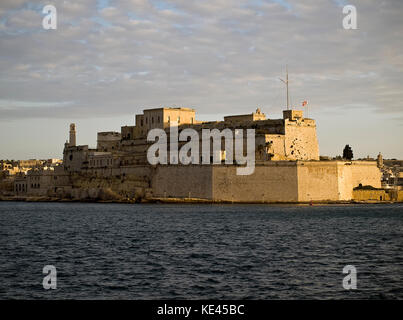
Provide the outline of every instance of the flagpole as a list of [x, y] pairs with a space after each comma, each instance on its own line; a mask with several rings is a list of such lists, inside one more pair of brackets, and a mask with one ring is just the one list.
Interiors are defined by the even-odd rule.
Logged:
[[288, 72], [288, 65], [286, 65], [286, 80], [287, 96], [287, 110], [289, 110], [289, 87]]
[[289, 85], [288, 74], [288, 65], [286, 65], [286, 80], [282, 80], [284, 79], [279, 78], [282, 82], [286, 84], [286, 88], [287, 100], [287, 110], [289, 110], [289, 87], [288, 83]]
[[302, 102], [302, 108], [305, 107], [306, 107], [305, 118], [309, 117], [308, 116], [308, 104], [307, 100], [306, 100]]

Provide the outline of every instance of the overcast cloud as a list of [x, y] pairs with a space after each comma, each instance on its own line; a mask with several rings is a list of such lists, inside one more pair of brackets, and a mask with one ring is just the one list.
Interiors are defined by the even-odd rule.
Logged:
[[[403, 133], [403, 76], [403, 0], [372, 0], [352, 1], [358, 12], [358, 30], [344, 30], [342, 25], [344, 1], [320, 0], [121, 0], [42, 1], [0, 0], [0, 158], [59, 157], [66, 137], [68, 122], [74, 121], [83, 129], [79, 143], [94, 144], [96, 132], [110, 129], [119, 130], [120, 125], [133, 124], [133, 115], [148, 107], [175, 106], [195, 107], [200, 119], [219, 119], [226, 114], [250, 113], [260, 106], [269, 118], [279, 117], [285, 105], [285, 90], [278, 78], [284, 76], [285, 64], [289, 66], [292, 104], [300, 110], [302, 101], [309, 100], [308, 114], [317, 120], [321, 154], [336, 155], [346, 143], [352, 144], [357, 155], [375, 155], [379, 151], [390, 157], [403, 157], [402, 139]], [[58, 11], [58, 30], [43, 30], [42, 25], [42, 8], [47, 4], [54, 4]], [[50, 134], [57, 138], [39, 147], [41, 136]], [[22, 130], [39, 133], [24, 136]]]

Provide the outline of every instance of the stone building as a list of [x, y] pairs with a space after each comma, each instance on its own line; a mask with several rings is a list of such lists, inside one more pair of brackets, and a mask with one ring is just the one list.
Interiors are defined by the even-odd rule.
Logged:
[[97, 137], [97, 150], [101, 152], [110, 152], [117, 151], [119, 148], [120, 143], [121, 139], [121, 133], [117, 132], [98, 132]]
[[14, 191], [16, 195], [26, 195], [28, 190], [27, 189], [27, 176], [24, 174], [17, 174], [14, 181]]
[[54, 184], [54, 168], [36, 168], [29, 171], [26, 177], [26, 189], [27, 194], [37, 196], [47, 196], [49, 191], [53, 188]]
[[[303, 111], [293, 110], [284, 111], [283, 119], [266, 119], [266, 115], [259, 109], [250, 114], [224, 117], [224, 121], [203, 122], [195, 120], [195, 110], [185, 108], [160, 108], [156, 109], [144, 110], [144, 114], [136, 116], [136, 125], [131, 127], [127, 126], [122, 127], [120, 151], [126, 153], [124, 162], [132, 164], [147, 164], [146, 154], [151, 143], [147, 141], [147, 134], [149, 130], [156, 128], [165, 129], [170, 142], [170, 126], [178, 126], [179, 134], [183, 130], [189, 128], [196, 130], [201, 138], [203, 129], [216, 129], [221, 130], [228, 129], [232, 130], [234, 136], [235, 129], [240, 130], [255, 129], [256, 135], [256, 147], [257, 153], [256, 158], [263, 161], [272, 160], [319, 160], [319, 150], [316, 132], [316, 124], [313, 119], [303, 118]], [[225, 143], [223, 143], [221, 155], [225, 153]], [[179, 147], [186, 143], [182, 142]]]
[[[20, 194], [24, 192], [28, 195], [48, 195], [81, 199], [102, 197], [124, 199], [132, 197], [149, 198], [198, 198], [213, 201], [254, 202], [282, 202], [329, 201], [351, 200], [353, 196], [353, 189], [360, 185], [369, 185], [375, 188], [381, 188], [381, 172], [375, 161], [319, 161], [319, 148], [316, 131], [316, 121], [305, 117], [301, 110], [285, 110], [281, 119], [272, 119], [258, 109], [254, 112], [244, 115], [226, 116], [223, 121], [197, 121], [195, 110], [190, 108], [155, 108], [145, 110], [140, 114], [135, 116], [135, 125], [121, 127], [121, 132], [99, 132], [97, 136], [97, 147], [93, 150], [87, 145], [76, 145], [76, 124], [70, 124], [69, 140], [65, 143], [63, 153], [63, 165], [54, 167], [54, 170], [31, 170], [25, 178], [15, 179], [15, 193]], [[147, 135], [151, 129], [161, 129], [166, 131], [168, 142], [177, 137], [171, 137], [171, 129], [177, 129], [178, 134], [188, 128], [195, 129], [201, 140], [203, 129], [218, 129], [221, 133], [225, 130], [230, 133], [230, 139], [222, 138], [219, 158], [221, 165], [199, 164], [193, 159], [191, 165], [149, 165], [147, 158], [147, 151], [154, 141], [147, 141]], [[246, 133], [247, 129], [255, 129], [255, 152], [256, 166], [253, 174], [246, 176], [236, 175], [237, 164], [223, 164], [227, 156], [225, 147], [227, 143], [234, 143], [235, 131], [240, 130]], [[181, 148], [188, 141], [180, 141], [177, 148]], [[244, 151], [247, 142], [244, 135]], [[168, 156], [172, 155], [172, 150], [168, 149]], [[212, 146], [210, 156], [214, 157]], [[203, 144], [199, 141], [200, 149]]]
[[114, 160], [113, 156], [111, 152], [107, 152], [89, 151], [88, 154], [88, 164], [87, 168], [89, 169], [100, 168], [112, 168], [114, 164]]

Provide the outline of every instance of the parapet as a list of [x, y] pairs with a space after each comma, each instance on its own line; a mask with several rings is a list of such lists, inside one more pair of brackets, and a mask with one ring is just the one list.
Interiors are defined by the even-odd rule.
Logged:
[[255, 121], [266, 120], [266, 118], [265, 114], [261, 112], [260, 108], [257, 108], [256, 112], [250, 113], [252, 114], [238, 115], [226, 116], [224, 117], [224, 121], [228, 123], [234, 123], [251, 122]]
[[283, 113], [283, 117], [284, 121], [286, 119], [293, 120], [302, 119], [303, 117], [303, 111], [301, 110], [284, 110]]

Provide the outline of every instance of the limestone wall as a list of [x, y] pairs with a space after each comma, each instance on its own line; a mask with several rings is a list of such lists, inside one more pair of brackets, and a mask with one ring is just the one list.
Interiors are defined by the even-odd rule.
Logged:
[[370, 162], [364, 163], [355, 163], [340, 161], [272, 161], [274, 162], [257, 163], [253, 174], [248, 176], [236, 175], [236, 166], [230, 165], [214, 165], [184, 166], [180, 165], [156, 166], [151, 183], [155, 197], [200, 198], [218, 201], [251, 202], [294, 202], [327, 201], [349, 200], [353, 199], [353, 188], [358, 185], [358, 182], [375, 187], [380, 187], [380, 176], [379, 169]]
[[99, 151], [106, 152], [110, 152], [116, 150], [118, 150], [121, 138], [121, 133], [115, 132], [98, 132], [97, 137], [97, 150]]
[[213, 171], [213, 199], [219, 201], [265, 202], [295, 202], [298, 200], [297, 177], [297, 168], [294, 162], [273, 162], [263, 165], [256, 165], [254, 174], [247, 176], [236, 175], [236, 166], [214, 166]]
[[65, 147], [63, 157], [63, 164], [67, 171], [72, 172], [78, 172], [82, 170], [83, 164], [83, 163], [87, 161], [88, 155], [89, 150], [87, 145], [83, 146]]
[[319, 160], [319, 149], [317, 136], [316, 131], [316, 126], [314, 120], [307, 119], [294, 121], [289, 121], [287, 118], [285, 121], [285, 150], [287, 158], [293, 160]]
[[267, 151], [269, 153], [272, 160], [276, 160], [282, 157], [285, 158], [285, 137], [284, 135], [276, 134], [267, 134], [265, 137], [265, 142], [269, 142], [270, 143], [269, 147]]
[[360, 161], [347, 162], [343, 161], [303, 161], [298, 163], [298, 179], [299, 201], [324, 200], [349, 200], [353, 199], [353, 188], [358, 186], [361, 182], [362, 185], [370, 185], [376, 188], [381, 188], [381, 171], [376, 167], [376, 162]]
[[353, 199], [356, 200], [365, 201], [369, 200], [378, 201], [388, 201], [392, 200], [389, 194], [384, 190], [354, 190], [353, 193]]
[[326, 162], [314, 161], [316, 162], [302, 162], [298, 163], [298, 201], [310, 201], [339, 200], [338, 179], [338, 173], [337, 162], [330, 161]]
[[155, 128], [168, 128], [172, 122], [176, 122], [180, 125], [181, 124], [191, 124], [196, 123], [195, 118], [195, 110], [188, 108], [157, 108], [155, 109], [147, 109], [142, 112], [144, 113], [143, 117], [136, 118], [136, 127], [137, 127], [144, 133], [148, 130]]
[[376, 188], [381, 188], [381, 172], [377, 166], [376, 161], [353, 161], [351, 167], [352, 173], [351, 180], [352, 178], [351, 184], [352, 182], [353, 187], [357, 187], [359, 184], [366, 185], [370, 185]]
[[156, 197], [166, 197], [187, 198], [190, 196], [191, 198], [212, 199], [212, 166], [204, 165], [191, 165], [187, 166], [177, 165], [168, 165], [164, 166], [157, 166], [154, 171], [152, 181], [153, 195]]
[[260, 165], [255, 168], [255, 173], [248, 176], [241, 176], [236, 174], [236, 166], [228, 165], [197, 165], [183, 166], [179, 165], [157, 166], [153, 175], [152, 183], [153, 193], [155, 197], [198, 198], [221, 201], [262, 202], [290, 202], [297, 201], [297, 176], [295, 163], [289, 162], [273, 162], [266, 165]]

